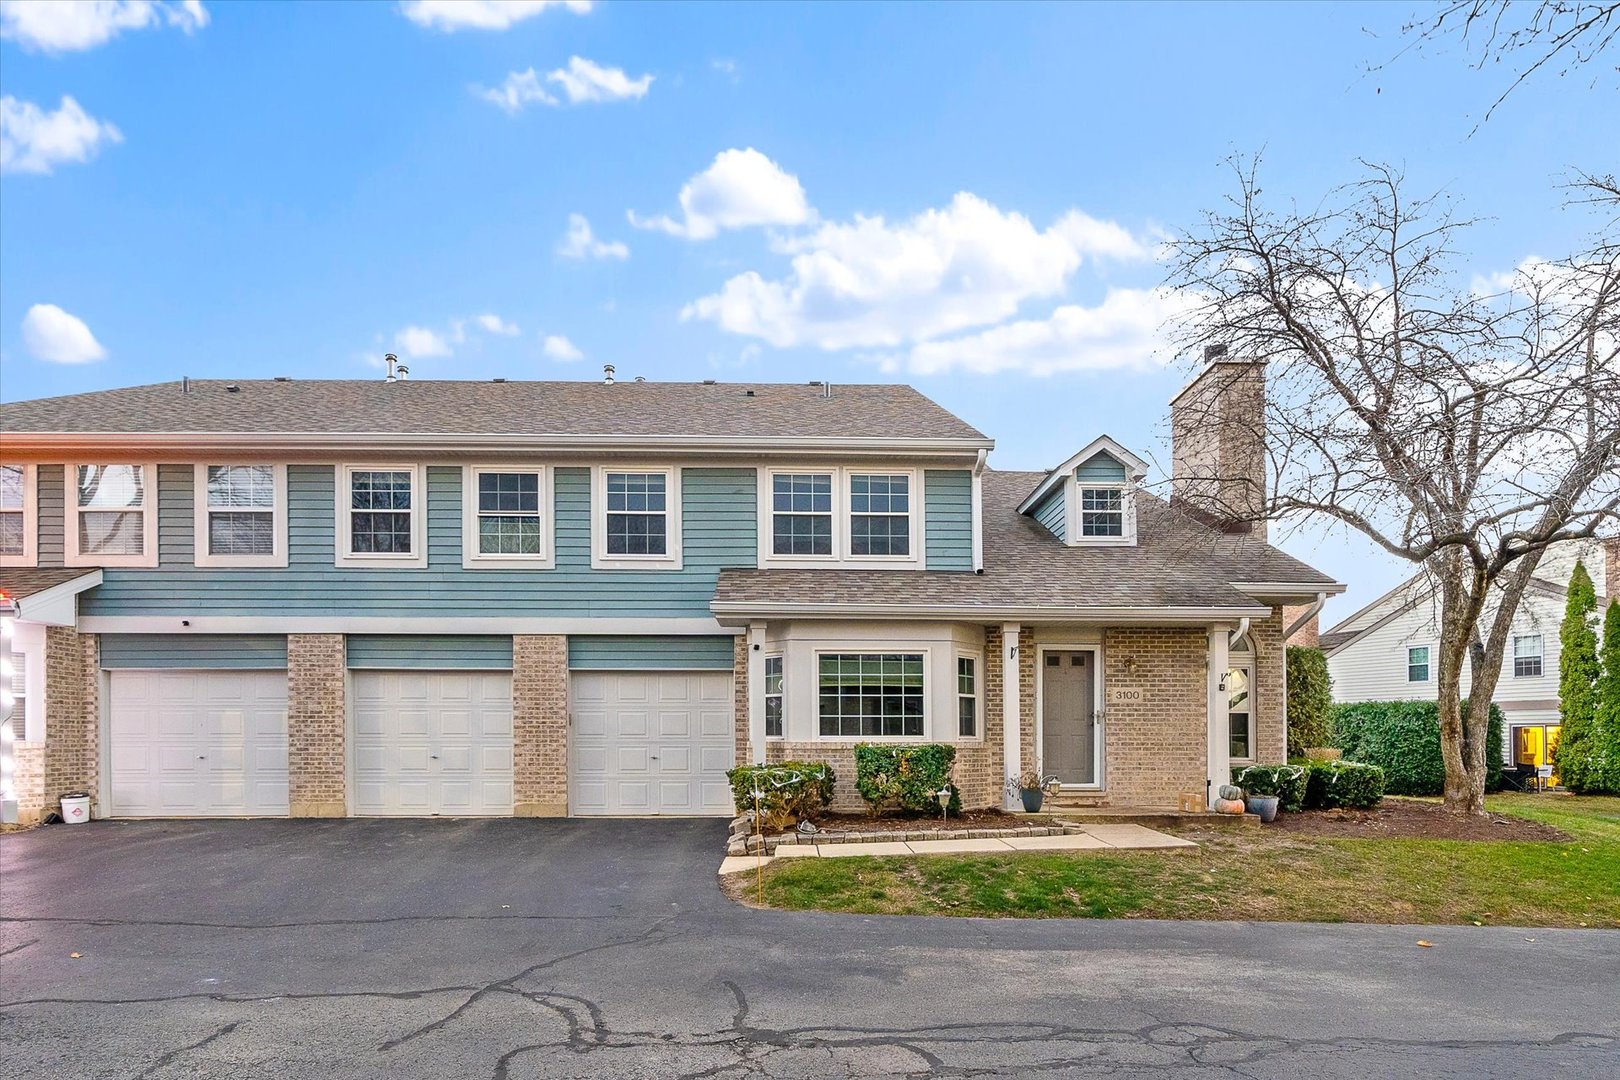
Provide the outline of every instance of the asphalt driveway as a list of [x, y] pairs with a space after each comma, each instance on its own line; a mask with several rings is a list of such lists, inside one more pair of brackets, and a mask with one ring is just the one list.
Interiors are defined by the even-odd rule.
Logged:
[[0, 836], [0, 1053], [8, 1075], [39, 1077], [611, 1077], [964, 1075], [1274, 1077], [1620, 1075], [1620, 934], [1610, 932], [1208, 923], [965, 920], [851, 917], [753, 911], [730, 903], [714, 884], [724, 825], [714, 821], [386, 821], [113, 822]]

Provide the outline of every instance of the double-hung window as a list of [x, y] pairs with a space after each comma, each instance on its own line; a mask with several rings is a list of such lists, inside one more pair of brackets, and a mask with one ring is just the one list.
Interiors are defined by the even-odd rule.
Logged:
[[148, 464], [71, 465], [68, 472], [72, 488], [68, 496], [70, 518], [66, 532], [65, 563], [74, 566], [157, 566], [155, 495], [156, 467]]
[[1407, 667], [1408, 671], [1407, 676], [1409, 682], [1428, 682], [1430, 675], [1430, 651], [1428, 646], [1408, 647]]
[[978, 723], [977, 666], [975, 657], [958, 656], [957, 663], [958, 736], [965, 738], [977, 737], [978, 732]]
[[911, 475], [903, 473], [893, 474], [853, 473], [849, 477], [849, 507], [850, 553], [852, 557], [911, 557]]
[[549, 511], [551, 504], [549, 476], [544, 468], [469, 467], [465, 473], [464, 565], [469, 568], [494, 567], [545, 568], [551, 566]]
[[286, 475], [284, 466], [265, 464], [206, 464], [196, 466], [194, 483], [196, 503], [195, 530], [195, 561], [197, 566], [286, 566], [285, 524]]
[[633, 469], [599, 468], [595, 471], [593, 501], [596, 509], [593, 533], [593, 565], [599, 568], [679, 569], [680, 563], [680, 473], [677, 468]]
[[784, 673], [783, 664], [784, 658], [780, 655], [764, 657], [764, 717], [766, 738], [779, 739], [784, 737]]
[[1518, 677], [1536, 677], [1543, 674], [1543, 652], [1542, 635], [1516, 635], [1513, 639], [1513, 676]]
[[425, 567], [423, 469], [412, 465], [351, 465], [340, 469], [339, 498], [341, 535], [339, 565]]
[[776, 473], [771, 476], [772, 517], [771, 521], [772, 553], [781, 556], [834, 556], [833, 474], [829, 473]]
[[32, 566], [36, 560], [35, 538], [36, 534], [35, 501], [32, 466], [20, 464], [0, 464], [0, 557], [7, 566]]
[[829, 653], [818, 656], [819, 700], [819, 733], [825, 738], [920, 737], [924, 729], [925, 679], [922, 653]]
[[1080, 533], [1083, 538], [1121, 538], [1125, 536], [1125, 514], [1123, 489], [1116, 487], [1080, 487]]

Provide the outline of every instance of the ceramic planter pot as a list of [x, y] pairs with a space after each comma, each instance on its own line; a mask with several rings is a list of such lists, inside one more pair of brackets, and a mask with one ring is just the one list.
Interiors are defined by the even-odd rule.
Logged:
[[1247, 812], [1257, 814], [1263, 823], [1269, 823], [1274, 820], [1278, 812], [1279, 800], [1278, 796], [1249, 796], [1245, 799]]
[[1020, 793], [1024, 810], [1028, 813], [1036, 813], [1041, 810], [1044, 798], [1044, 791], [1038, 787], [1030, 789], [1021, 789]]

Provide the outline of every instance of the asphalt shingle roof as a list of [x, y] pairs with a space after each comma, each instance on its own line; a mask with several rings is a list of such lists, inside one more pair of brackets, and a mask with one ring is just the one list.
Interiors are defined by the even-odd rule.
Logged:
[[22, 568], [0, 567], [0, 592], [14, 599], [21, 599], [47, 590], [63, 583], [98, 572], [92, 568]]
[[1149, 493], [1137, 492], [1137, 543], [1134, 547], [1066, 546], [1016, 508], [1045, 474], [987, 470], [983, 479], [985, 574], [928, 571], [792, 569], [788, 570], [726, 569], [720, 575], [715, 598], [716, 605], [782, 603], [912, 605], [981, 609], [989, 616], [1000, 610], [1063, 609], [1106, 607], [1262, 607], [1231, 582], [1297, 582], [1309, 588], [1332, 586], [1333, 579], [1256, 538], [1228, 536], [1200, 523]]
[[0, 405], [0, 433], [224, 433], [488, 435], [600, 435], [957, 440], [987, 440], [986, 436], [909, 386], [894, 384], [835, 384], [827, 397], [819, 386], [792, 384], [585, 382], [412, 380], [195, 380], [183, 394], [177, 381]]

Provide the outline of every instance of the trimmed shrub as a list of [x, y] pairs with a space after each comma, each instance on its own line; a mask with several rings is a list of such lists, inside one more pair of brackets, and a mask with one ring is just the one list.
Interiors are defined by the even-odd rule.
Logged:
[[[1443, 794], [1445, 775], [1436, 702], [1413, 701], [1376, 701], [1337, 705], [1332, 713], [1333, 744], [1343, 750], [1344, 759], [1378, 765], [1384, 770], [1387, 795], [1433, 796]], [[1493, 702], [1489, 715], [1486, 752], [1486, 790], [1493, 791], [1500, 789], [1503, 751], [1503, 715]], [[1460, 703], [1466, 714], [1467, 699]]]
[[1332, 683], [1325, 655], [1320, 648], [1288, 646], [1286, 650], [1287, 750], [1288, 757], [1303, 756], [1305, 749], [1329, 745], [1331, 735]]
[[1232, 771], [1232, 782], [1243, 788], [1246, 794], [1254, 796], [1276, 796], [1279, 800], [1279, 810], [1286, 812], [1297, 812], [1303, 808], [1306, 786], [1306, 769], [1298, 765], [1285, 764], [1281, 765], [1253, 765], [1234, 767]]
[[833, 797], [835, 777], [832, 767], [824, 762], [793, 761], [776, 764], [739, 766], [727, 772], [738, 814], [755, 809], [754, 790], [763, 791], [759, 806], [761, 831], [776, 832], [796, 825], [799, 821], [814, 817], [826, 809]]
[[1332, 809], [1342, 807], [1361, 809], [1371, 808], [1381, 802], [1385, 788], [1384, 771], [1377, 765], [1342, 760], [1325, 762], [1313, 761], [1307, 767], [1304, 807], [1308, 809]]
[[874, 816], [891, 807], [916, 814], [939, 813], [938, 791], [949, 788], [950, 794], [947, 810], [960, 811], [960, 793], [950, 780], [957, 748], [947, 744], [896, 745], [860, 743], [854, 747], [857, 792], [866, 803], [870, 814]]

